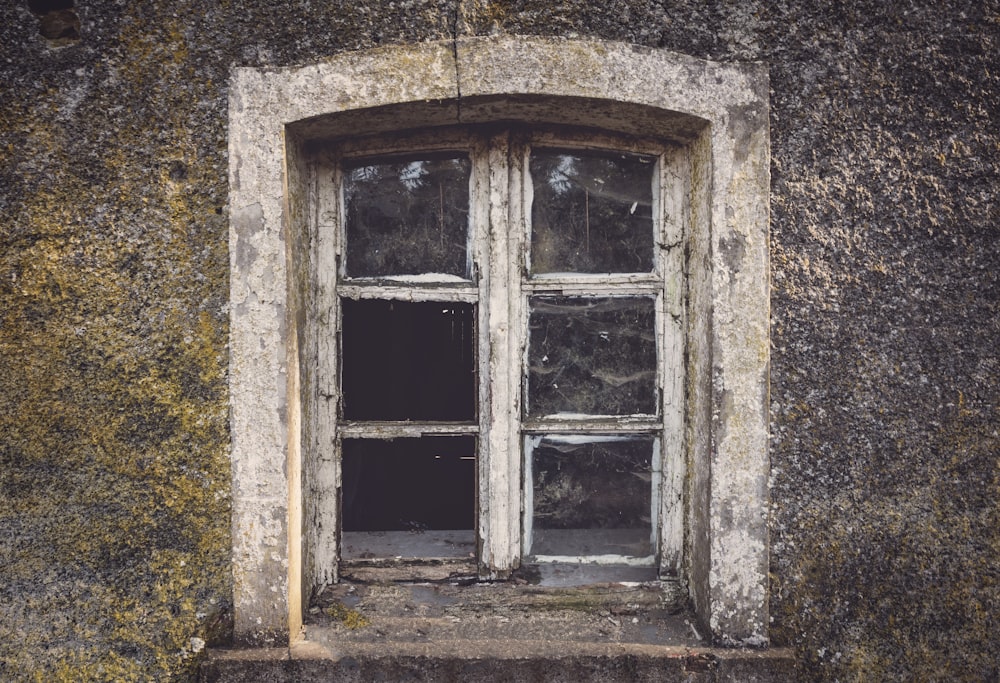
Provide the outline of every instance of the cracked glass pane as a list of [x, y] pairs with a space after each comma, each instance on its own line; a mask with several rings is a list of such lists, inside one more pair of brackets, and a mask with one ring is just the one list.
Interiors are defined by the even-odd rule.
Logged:
[[652, 272], [654, 237], [652, 209], [655, 157], [617, 153], [573, 152], [543, 150], [532, 154], [529, 167], [533, 189], [531, 251], [531, 272], [537, 274], [566, 272], [592, 273]]
[[532, 417], [566, 414], [611, 415], [657, 414], [656, 352], [654, 300], [648, 297], [576, 297], [536, 296], [530, 298], [528, 369], [527, 414]]
[[527, 453], [532, 501], [528, 554], [565, 556], [610, 555], [645, 557], [653, 554], [652, 521], [653, 456], [656, 438], [648, 435], [548, 435], [529, 438]]
[[366, 163], [345, 168], [343, 186], [347, 248], [345, 273], [349, 277], [365, 277], [442, 274], [469, 279], [468, 244], [470, 160], [465, 157], [431, 157]]
[[466, 421], [475, 419], [477, 400], [475, 322], [476, 306], [468, 303], [416, 302], [344, 299], [342, 303], [342, 394], [344, 418], [351, 420], [429, 420]]

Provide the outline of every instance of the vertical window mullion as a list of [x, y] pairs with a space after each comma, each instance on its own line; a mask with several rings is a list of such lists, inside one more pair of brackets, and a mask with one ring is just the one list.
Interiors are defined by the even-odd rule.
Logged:
[[523, 413], [523, 376], [522, 355], [526, 352], [527, 310], [522, 288], [529, 242], [525, 213], [530, 205], [525, 192], [531, 189], [526, 177], [528, 146], [522, 134], [510, 133], [508, 157], [510, 164], [508, 175], [509, 206], [507, 211], [509, 235], [507, 249], [508, 274], [507, 283], [507, 301], [510, 308], [510, 351], [506, 358], [508, 382], [511, 388], [511, 401], [507, 415], [508, 454], [507, 463], [509, 480], [511, 484], [508, 520], [511, 530], [508, 551], [516, 568], [521, 561], [523, 488], [521, 417]]
[[492, 303], [490, 297], [493, 268], [491, 263], [492, 251], [490, 245], [490, 178], [488, 141], [476, 137], [471, 146], [472, 168], [470, 194], [471, 209], [470, 216], [473, 250], [473, 275], [478, 285], [479, 297], [477, 325], [477, 355], [479, 381], [478, 396], [479, 429], [477, 483], [477, 536], [479, 571], [484, 578], [489, 578], [489, 565], [493, 550], [490, 542], [492, 522], [491, 513], [492, 508], [491, 457], [493, 446], [493, 416], [491, 362], [490, 314]]
[[510, 224], [520, 205], [513, 184], [519, 164], [513, 160], [509, 134], [503, 133], [489, 139], [486, 151], [488, 197], [487, 256], [483, 264], [486, 293], [487, 324], [484, 333], [488, 347], [484, 372], [489, 384], [488, 399], [483, 411], [488, 414], [482, 439], [484, 455], [481, 459], [489, 495], [480, 503], [482, 555], [480, 573], [493, 577], [507, 576], [517, 565], [519, 536], [520, 480], [518, 444], [520, 405], [520, 373], [518, 345], [519, 304], [517, 297], [520, 272], [515, 256], [521, 248], [517, 232]]

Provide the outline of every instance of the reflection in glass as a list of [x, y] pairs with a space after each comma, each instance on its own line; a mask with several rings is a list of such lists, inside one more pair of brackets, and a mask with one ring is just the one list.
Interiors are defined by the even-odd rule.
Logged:
[[531, 253], [531, 270], [533, 274], [568, 272], [586, 273], [649, 272], [653, 269], [654, 228], [651, 210], [655, 163], [654, 157], [613, 153], [543, 151], [532, 153], [529, 166], [533, 187]]
[[654, 482], [653, 456], [656, 440], [653, 436], [546, 435], [527, 439], [527, 468], [531, 481], [531, 504], [527, 554], [532, 555], [578, 556], [583, 555], [616, 555], [643, 557], [653, 554], [652, 533], [652, 493]]
[[367, 277], [409, 275], [432, 273], [468, 278], [468, 227], [470, 162], [467, 157], [451, 158], [426, 158], [363, 164], [345, 169], [343, 185], [347, 250], [346, 273], [348, 277]]
[[528, 364], [527, 415], [537, 417], [565, 413], [601, 415], [657, 414], [655, 319], [653, 299], [648, 297], [605, 297], [601, 298], [536, 296], [530, 298]]

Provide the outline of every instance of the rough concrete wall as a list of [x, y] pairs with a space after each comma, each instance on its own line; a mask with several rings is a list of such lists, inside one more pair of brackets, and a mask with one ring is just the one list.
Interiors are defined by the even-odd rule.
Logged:
[[810, 680], [991, 680], [999, 676], [1000, 526], [999, 310], [1000, 214], [997, 203], [1000, 95], [1000, 8], [997, 1], [872, 0], [841, 6], [818, 2], [466, 1], [293, 2], [202, 0], [134, 3], [76, 0], [80, 39], [51, 28], [73, 17], [38, 17], [20, 0], [0, 6], [0, 530], [0, 679], [182, 680], [192, 674], [201, 642], [225, 639], [230, 596], [227, 419], [226, 88], [230, 66], [303, 63], [343, 49], [494, 31], [620, 39], [716, 59], [764, 60], [770, 64], [772, 95], [772, 641], [799, 647]]
[[846, 10], [844, 18], [787, 10], [774, 13], [764, 58], [772, 61], [772, 559], [774, 638], [799, 646], [811, 672], [828, 680], [1000, 680], [1000, 402], [1000, 204], [998, 200], [1000, 149], [1000, 4], [988, 2], [869, 3]]

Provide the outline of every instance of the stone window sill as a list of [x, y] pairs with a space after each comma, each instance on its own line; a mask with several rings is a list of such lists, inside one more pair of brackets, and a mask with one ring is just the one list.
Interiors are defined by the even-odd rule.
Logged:
[[289, 647], [211, 651], [201, 669], [203, 683], [227, 683], [231, 681], [476, 680], [630, 681], [647, 680], [705, 683], [754, 680], [762, 683], [797, 680], [794, 653], [789, 649], [725, 649], [709, 647], [695, 628], [695, 616], [677, 600], [678, 590], [660, 582], [608, 583], [585, 586], [538, 585], [515, 580], [503, 583], [460, 585], [452, 581], [409, 583], [342, 583], [327, 589], [313, 601], [302, 638]]

